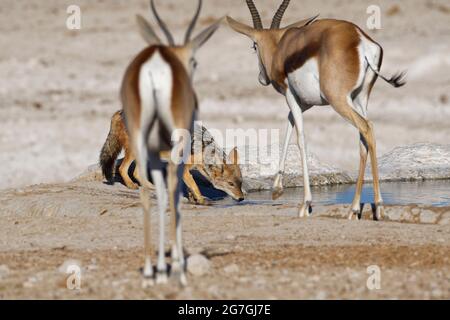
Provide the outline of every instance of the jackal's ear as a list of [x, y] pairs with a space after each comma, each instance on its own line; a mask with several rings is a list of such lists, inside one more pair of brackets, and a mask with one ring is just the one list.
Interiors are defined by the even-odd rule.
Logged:
[[235, 149], [232, 149], [228, 157], [229, 157], [230, 161], [231, 161], [231, 163], [236, 165], [239, 164], [239, 156], [237, 147], [233, 148]]
[[156, 45], [162, 44], [160, 39], [154, 31], [150, 24], [149, 23], [145, 18], [140, 15], [136, 15], [136, 20], [138, 25], [139, 31], [142, 37], [146, 42], [149, 46]]

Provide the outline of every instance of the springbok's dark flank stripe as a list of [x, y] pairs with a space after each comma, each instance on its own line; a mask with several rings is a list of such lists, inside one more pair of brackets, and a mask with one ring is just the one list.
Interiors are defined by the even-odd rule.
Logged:
[[286, 75], [291, 73], [299, 69], [309, 60], [313, 58], [318, 56], [319, 51], [320, 47], [320, 43], [316, 42], [310, 44], [301, 51], [294, 53], [287, 58], [284, 67]]

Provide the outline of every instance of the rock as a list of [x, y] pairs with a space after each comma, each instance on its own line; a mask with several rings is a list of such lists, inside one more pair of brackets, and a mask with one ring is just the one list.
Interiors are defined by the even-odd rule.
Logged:
[[447, 213], [443, 213], [439, 222], [439, 225], [449, 225], [450, 223], [450, 212], [445, 212]]
[[[242, 163], [241, 167], [244, 183], [244, 189], [248, 191], [271, 190], [274, 178], [279, 169], [279, 163], [281, 155], [281, 148], [280, 144], [273, 144], [268, 146], [262, 147], [255, 145], [251, 145], [238, 147]], [[339, 169], [321, 162], [313, 155], [308, 153], [307, 159], [311, 185], [315, 186], [351, 183], [355, 181], [349, 174]], [[300, 153], [296, 145], [289, 145], [288, 154], [283, 182], [285, 187], [299, 187], [303, 186], [303, 172]]]
[[72, 180], [72, 182], [102, 182], [104, 179], [100, 166], [96, 164], [97, 165], [92, 165], [87, 168], [84, 172], [77, 177]]
[[[379, 160], [380, 180], [385, 181], [408, 181], [419, 180], [450, 179], [450, 145], [442, 145], [422, 143], [408, 146], [398, 147], [383, 156]], [[238, 147], [243, 178], [243, 188], [247, 191], [271, 190], [275, 176], [279, 170], [279, 164], [282, 146], [278, 142], [267, 146], [250, 145], [242, 145]], [[310, 182], [312, 186], [318, 186], [355, 183], [357, 172], [350, 174], [340, 169], [322, 162], [314, 154], [308, 153], [308, 168], [310, 175]], [[303, 186], [303, 172], [300, 154], [297, 145], [293, 144], [289, 146], [283, 183], [286, 188]], [[99, 165], [92, 165], [83, 173], [71, 182], [100, 182], [104, 180]], [[371, 181], [370, 165], [368, 165], [366, 180]], [[116, 165], [120, 164], [120, 159]]]
[[[433, 208], [428, 206], [414, 205], [410, 205], [408, 206], [387, 206], [384, 217], [385, 221], [420, 224], [432, 224], [441, 225], [441, 226], [450, 224], [450, 209], [443, 210], [442, 208]], [[345, 219], [348, 214], [349, 207], [336, 205], [337, 206], [328, 207], [328, 210], [318, 213], [317, 216], [324, 217], [342, 218]], [[372, 214], [366, 211], [362, 218], [372, 220]], [[343, 240], [347, 239], [344, 234], [339, 237]]]
[[236, 237], [234, 235], [230, 234], [226, 236], [226, 240], [230, 240], [231, 241], [236, 239]]
[[38, 282], [38, 278], [36, 277], [30, 277], [24, 282], [22, 283], [23, 287], [28, 289], [34, 287], [34, 285]]
[[433, 224], [437, 223], [438, 220], [440, 215], [438, 213], [428, 210], [423, 210], [420, 215], [420, 223], [427, 224]]
[[267, 281], [265, 279], [261, 278], [257, 279], [254, 282], [254, 284], [258, 287], [263, 287], [267, 285]]
[[224, 272], [228, 274], [237, 273], [238, 273], [240, 269], [239, 270], [239, 266], [235, 264], [230, 264], [232, 265], [229, 265], [224, 268]]
[[5, 278], [10, 274], [10, 270], [8, 266], [6, 265], [0, 265], [0, 280]]
[[205, 256], [198, 254], [190, 256], [187, 260], [187, 269], [190, 274], [194, 276], [202, 276], [208, 273], [210, 273], [209, 272], [211, 268], [211, 263]]
[[[384, 181], [404, 181], [425, 180], [450, 179], [450, 145], [442, 145], [422, 143], [408, 146], [398, 147], [383, 156], [379, 160], [379, 165], [380, 179]], [[368, 169], [368, 179], [371, 179], [370, 169]]]

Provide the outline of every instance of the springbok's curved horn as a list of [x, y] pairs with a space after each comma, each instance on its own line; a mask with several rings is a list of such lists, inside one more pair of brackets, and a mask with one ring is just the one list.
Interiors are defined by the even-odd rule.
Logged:
[[259, 13], [253, 1], [254, 0], [246, 0], [247, 4], [252, 16], [254, 27], [256, 29], [263, 29], [263, 26], [261, 18]]
[[164, 33], [167, 39], [170, 46], [174, 46], [175, 44], [174, 39], [167, 26], [164, 22], [160, 17], [156, 9], [155, 5], [154, 0], [150, 0], [150, 3], [151, 9], [161, 29]]
[[291, 0], [284, 0], [280, 6], [274, 17], [271, 25], [271, 29], [279, 29], [281, 24], [281, 22], [285, 12], [289, 5], [290, 1]]
[[194, 30], [198, 20], [202, 7], [202, 0], [199, 0], [197, 10], [189, 26], [185, 36], [185, 44], [187, 44], [190, 40], [193, 30]]

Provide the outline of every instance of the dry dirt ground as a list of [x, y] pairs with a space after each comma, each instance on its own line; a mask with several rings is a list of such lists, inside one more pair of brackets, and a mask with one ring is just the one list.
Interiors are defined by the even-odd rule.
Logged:
[[[189, 276], [189, 286], [183, 289], [175, 285], [143, 289], [139, 270], [142, 266], [142, 219], [138, 193], [117, 185], [113, 187], [97, 182], [76, 182], [68, 184], [43, 185], [1, 192], [2, 220], [0, 227], [0, 298], [99, 299], [165, 298], [172, 299], [276, 299], [333, 299], [340, 298], [363, 299], [391, 298], [450, 299], [450, 208], [390, 207], [385, 222], [370, 221], [370, 212], [365, 212], [363, 221], [349, 221], [343, 218], [348, 207], [314, 207], [314, 217], [307, 219], [298, 219], [296, 206], [276, 202], [272, 205], [259, 206], [246, 203], [232, 207], [218, 205], [206, 208], [183, 203], [185, 251], [190, 254], [204, 254], [211, 264], [209, 273], [199, 276]], [[82, 267], [80, 291], [67, 290], [67, 268], [72, 260]], [[366, 270], [370, 266], [379, 266], [381, 273], [381, 289], [370, 291], [366, 285], [369, 275]], [[426, 214], [435, 213], [439, 219], [433, 221], [424, 219], [421, 223], [410, 214], [422, 212]], [[153, 218], [153, 235], [157, 234], [157, 214]], [[405, 223], [398, 222], [398, 215], [409, 216]]]
[[[109, 117], [120, 108], [118, 92], [122, 75], [128, 62], [145, 45], [136, 32], [134, 14], [148, 11], [147, 0], [2, 0], [0, 7], [0, 163], [0, 189], [10, 188], [0, 193], [0, 298], [309, 298], [327, 299], [332, 298], [450, 298], [450, 224], [401, 223], [393, 221], [348, 221], [333, 214], [336, 209], [315, 207], [315, 217], [303, 220], [296, 218], [296, 208], [277, 203], [272, 206], [199, 207], [183, 204], [185, 248], [188, 252], [205, 254], [211, 262], [210, 274], [190, 278], [186, 289], [167, 286], [143, 290], [139, 270], [142, 264], [142, 224], [137, 193], [99, 183], [65, 183], [97, 161], [98, 153], [109, 129]], [[450, 61], [450, 6], [446, 0], [378, 1], [382, 14], [382, 30], [370, 31], [365, 27], [370, 0], [293, 1], [284, 21], [288, 23], [320, 13], [322, 17], [349, 19], [358, 24], [385, 48], [384, 73], [389, 74], [402, 69], [409, 69], [408, 85], [396, 91], [380, 81], [375, 87], [369, 114], [375, 125], [380, 156], [396, 146], [419, 142], [445, 143], [450, 135], [449, 117]], [[201, 117], [209, 128], [263, 128], [284, 130], [287, 108], [283, 99], [272, 90], [258, 86], [256, 57], [252, 53], [250, 41], [223, 27], [199, 55], [200, 66], [196, 80], [201, 106]], [[358, 162], [358, 134], [328, 108], [309, 111], [305, 120], [308, 148], [323, 161], [354, 172]], [[202, 28], [226, 13], [250, 24], [248, 11], [241, 0], [207, 0], [200, 24]], [[159, 0], [161, 11], [180, 40], [194, 6], [192, 1]], [[58, 269], [65, 261], [78, 260], [82, 268], [81, 292], [66, 289], [66, 275]], [[82, 10], [82, 30], [69, 32], [65, 27], [67, 5], [78, 4]], [[367, 267], [372, 265], [381, 267], [381, 290], [367, 290]], [[267, 24], [279, 1], [257, 1]], [[402, 212], [411, 208], [399, 207], [391, 210]], [[49, 184], [24, 187], [39, 183]]]

